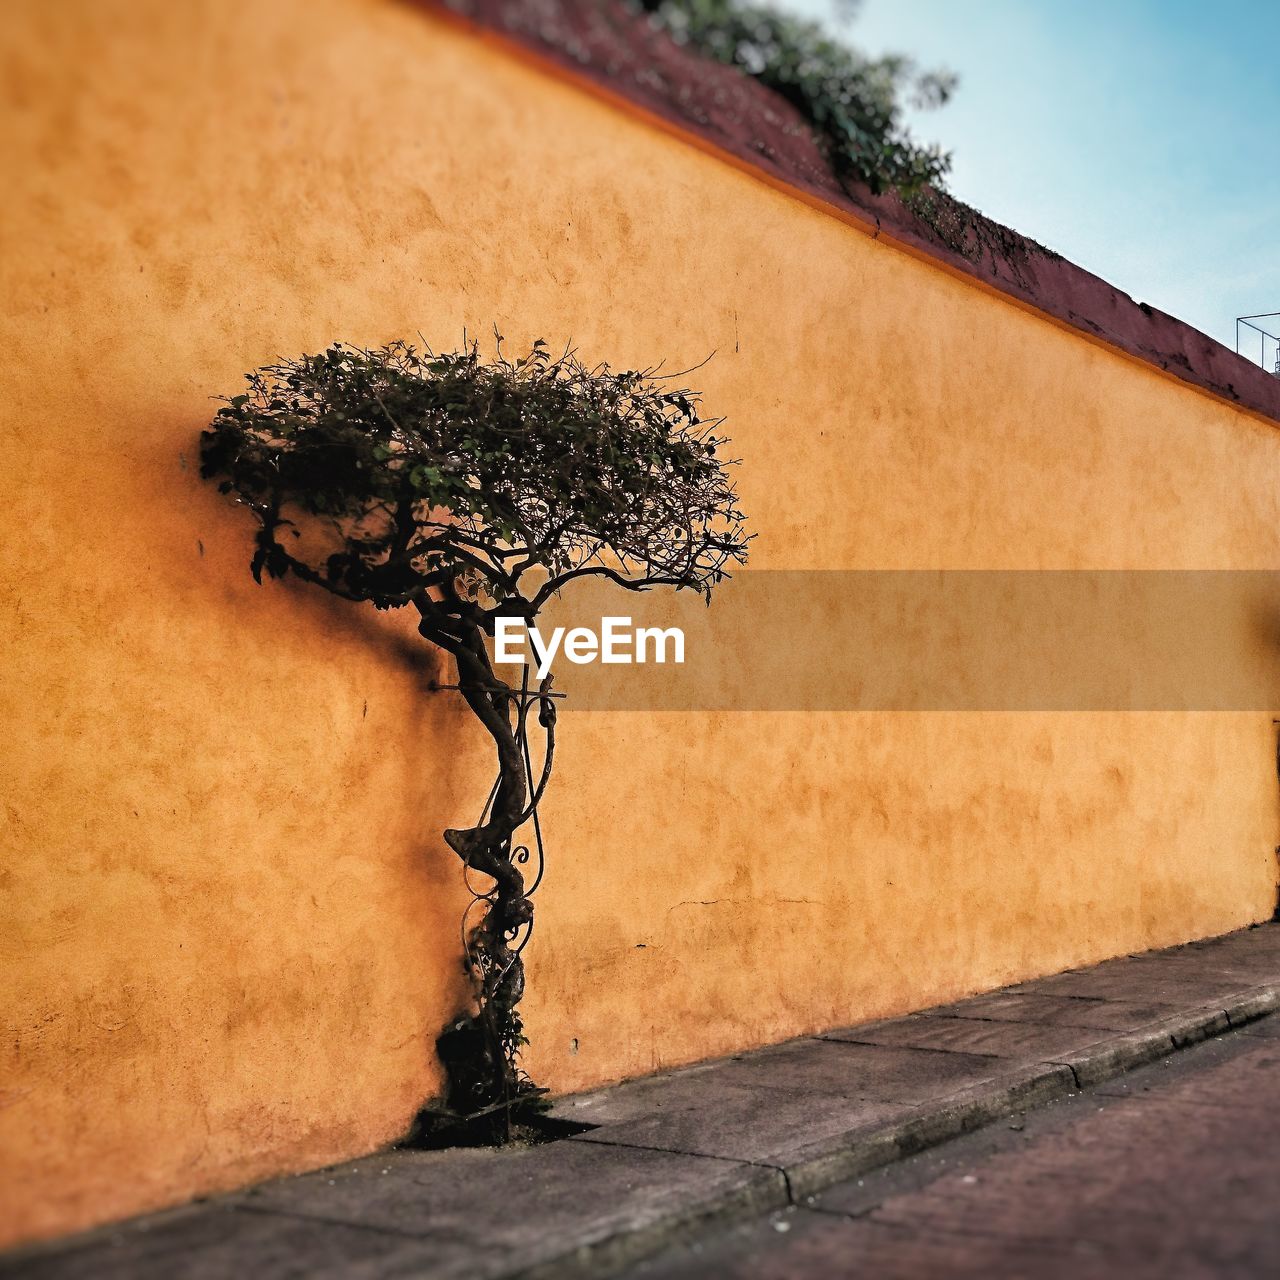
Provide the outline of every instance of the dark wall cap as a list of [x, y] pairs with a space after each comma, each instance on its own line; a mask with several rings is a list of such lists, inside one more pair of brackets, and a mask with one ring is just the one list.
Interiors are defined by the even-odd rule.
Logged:
[[915, 212], [895, 196], [840, 183], [807, 122], [790, 103], [744, 73], [687, 50], [619, 0], [417, 0], [493, 33], [616, 99], [622, 99], [754, 169], [890, 239], [1202, 389], [1280, 422], [1280, 380], [1191, 326], [1128, 295], [1021, 234], [942, 194], [933, 195]]

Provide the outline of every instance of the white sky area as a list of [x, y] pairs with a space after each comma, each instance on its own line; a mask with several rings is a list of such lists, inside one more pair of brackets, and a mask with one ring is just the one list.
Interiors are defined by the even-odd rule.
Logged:
[[[926, 67], [944, 66], [960, 74], [960, 87], [947, 107], [911, 117], [916, 134], [953, 152], [952, 193], [1144, 301], [1235, 347], [1235, 316], [1280, 310], [1280, 7], [1262, 0], [866, 0], [844, 32], [867, 52], [905, 51]], [[780, 0], [784, 6], [835, 23], [836, 0]], [[1258, 336], [1241, 349], [1258, 360]], [[1274, 366], [1276, 344], [1268, 342], [1266, 364]], [[1263, 325], [1280, 334], [1280, 317]]]

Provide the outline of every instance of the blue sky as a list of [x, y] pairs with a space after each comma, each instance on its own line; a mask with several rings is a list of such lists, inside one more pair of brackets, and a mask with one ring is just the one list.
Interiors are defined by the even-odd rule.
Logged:
[[[961, 75], [960, 89], [947, 108], [914, 117], [915, 132], [955, 153], [951, 188], [957, 196], [1058, 251], [1137, 298], [1176, 315], [1234, 348], [1236, 315], [1280, 310], [1280, 10], [1263, 0], [866, 0], [847, 32], [852, 41], [871, 52], [909, 52], [926, 66], [947, 66]], [[835, 0], [783, 0], [786, 6], [828, 20], [836, 13]]]

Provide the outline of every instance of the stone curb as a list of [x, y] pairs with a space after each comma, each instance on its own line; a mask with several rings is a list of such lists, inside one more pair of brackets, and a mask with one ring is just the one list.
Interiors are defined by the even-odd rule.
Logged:
[[578, 1242], [567, 1242], [564, 1252], [531, 1268], [505, 1271], [499, 1280], [554, 1280], [559, 1277], [607, 1276], [663, 1248], [688, 1240], [709, 1225], [727, 1225], [743, 1218], [800, 1203], [836, 1183], [886, 1165], [981, 1128], [1022, 1110], [1040, 1107], [1262, 1018], [1280, 1009], [1280, 983], [1255, 986], [1133, 1032], [1117, 1034], [1088, 1043], [1078, 1051], [1027, 1067], [1015, 1067], [995, 1080], [950, 1094], [885, 1124], [867, 1126], [828, 1139], [774, 1167], [780, 1176], [777, 1184], [748, 1185], [689, 1206], [684, 1211], [627, 1231], [593, 1239], [591, 1223], [583, 1223]]
[[591, 1223], [584, 1223], [578, 1234], [583, 1237], [564, 1251], [530, 1266], [498, 1273], [494, 1280], [568, 1280], [611, 1275], [670, 1246], [691, 1241], [711, 1226], [726, 1225], [790, 1206], [787, 1178], [780, 1170], [763, 1166], [744, 1166], [758, 1176], [728, 1192], [688, 1203], [681, 1211], [656, 1219], [635, 1229], [607, 1234], [595, 1234]]
[[980, 1128], [1024, 1108], [1044, 1105], [1076, 1090], [1074, 1076], [1066, 1065], [1039, 1064], [1033, 1067], [1012, 1070], [998, 1081], [962, 1090], [916, 1109], [912, 1114], [848, 1139], [832, 1139], [823, 1144], [824, 1150], [808, 1153], [782, 1166], [795, 1204], [836, 1183], [886, 1165]]

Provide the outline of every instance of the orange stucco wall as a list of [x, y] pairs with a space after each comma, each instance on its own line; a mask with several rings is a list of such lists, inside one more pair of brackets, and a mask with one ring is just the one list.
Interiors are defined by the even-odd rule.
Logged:
[[[1275, 429], [879, 242], [411, 8], [370, 0], [9, 0], [3, 19], [3, 386], [3, 845], [0, 878], [0, 1241], [44, 1236], [373, 1148], [394, 1138], [438, 1082], [430, 1041], [460, 1000], [458, 867], [437, 833], [471, 815], [487, 778], [484, 744], [448, 696], [424, 692], [432, 671], [409, 627], [288, 586], [251, 583], [247, 521], [194, 475], [196, 433], [245, 368], [342, 338], [371, 344], [420, 331], [439, 345], [497, 322], [515, 346], [541, 335], [618, 363], [715, 360], [698, 375], [711, 406], [729, 416], [758, 567], [1269, 568], [1277, 562], [1280, 445]], [[708, 714], [568, 713], [547, 820], [553, 851], [530, 960], [530, 1071], [558, 1091], [916, 1006], [1089, 959], [1227, 930], [1270, 914], [1276, 890], [1277, 795], [1269, 714]]]

